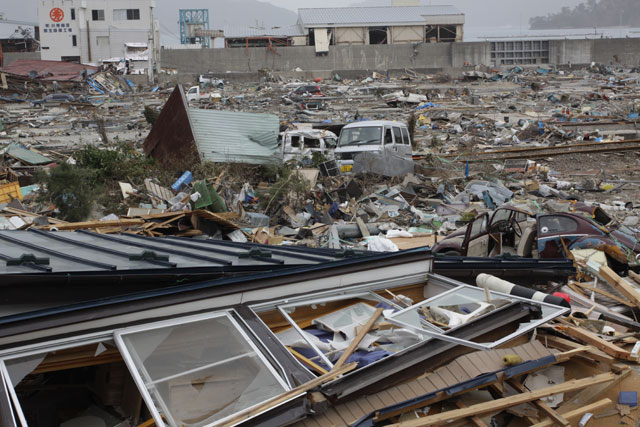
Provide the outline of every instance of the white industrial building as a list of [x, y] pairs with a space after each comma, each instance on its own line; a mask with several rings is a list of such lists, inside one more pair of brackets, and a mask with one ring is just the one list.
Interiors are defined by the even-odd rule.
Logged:
[[158, 26], [154, 18], [155, 0], [38, 0], [38, 19], [40, 27], [41, 55], [42, 60], [70, 61], [91, 64], [102, 64], [104, 60], [113, 62], [114, 58], [125, 58], [129, 46], [149, 46], [150, 62], [156, 63], [159, 35]]
[[327, 50], [329, 45], [359, 45], [390, 44], [456, 42], [463, 41], [463, 29], [466, 16], [454, 6], [389, 6], [383, 7], [307, 8], [299, 9], [298, 25], [308, 37], [308, 44], [316, 46], [317, 51]]

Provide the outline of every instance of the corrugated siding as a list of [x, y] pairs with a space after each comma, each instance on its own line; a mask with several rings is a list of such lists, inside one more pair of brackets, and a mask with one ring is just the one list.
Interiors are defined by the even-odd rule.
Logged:
[[218, 162], [261, 164], [277, 163], [279, 121], [278, 117], [273, 115], [196, 109], [190, 108], [189, 112], [197, 147], [203, 159]]
[[290, 26], [269, 28], [243, 27], [224, 27], [224, 34], [225, 38], [261, 37], [297, 37], [305, 35], [304, 31], [297, 25]]
[[299, 13], [300, 19], [304, 27], [324, 25], [372, 24], [389, 25], [392, 23], [416, 24], [423, 23], [426, 16], [455, 15], [463, 15], [455, 6], [422, 6], [418, 7], [357, 7], [335, 8], [307, 8], [299, 9]]

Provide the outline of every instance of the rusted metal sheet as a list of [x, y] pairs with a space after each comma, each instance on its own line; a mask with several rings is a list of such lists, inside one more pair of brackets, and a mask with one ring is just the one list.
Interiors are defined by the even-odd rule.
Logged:
[[19, 59], [4, 67], [0, 68], [0, 71], [10, 74], [26, 77], [30, 77], [30, 72], [35, 71], [37, 75], [36, 79], [52, 81], [55, 80], [60, 82], [69, 81], [73, 81], [82, 82], [82, 72], [86, 69], [89, 75], [97, 72], [98, 68], [92, 66], [60, 61], [32, 60]]
[[200, 158], [189, 118], [187, 102], [181, 85], [177, 85], [164, 106], [153, 127], [144, 142], [143, 147], [145, 154], [154, 158], [167, 167], [182, 169], [199, 162]]

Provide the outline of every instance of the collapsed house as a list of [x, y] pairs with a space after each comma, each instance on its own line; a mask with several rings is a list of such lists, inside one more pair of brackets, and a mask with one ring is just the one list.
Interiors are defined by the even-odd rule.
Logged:
[[279, 119], [276, 115], [231, 112], [190, 108], [186, 99], [182, 86], [178, 84], [167, 101], [154, 126], [145, 140], [143, 148], [146, 154], [163, 163], [169, 163], [184, 160], [188, 162], [199, 162], [205, 160], [216, 162], [260, 164], [270, 164], [277, 162]]
[[[116, 291], [109, 297], [67, 304], [58, 295], [56, 304], [11, 309], [11, 297], [5, 298], [0, 336], [0, 401], [4, 425], [53, 425], [73, 419], [108, 419], [112, 426], [126, 419], [136, 424], [152, 417], [157, 426], [284, 425], [342, 408], [341, 404], [381, 391], [418, 377], [421, 373], [478, 349], [489, 350], [506, 343], [569, 311], [566, 307], [476, 288], [432, 273], [433, 261], [428, 251], [419, 250], [390, 254], [378, 254], [209, 281], [150, 288], [143, 292]], [[89, 245], [83, 233], [56, 232], [53, 237], [32, 236], [52, 240], [50, 251], [63, 251], [69, 243], [55, 239], [71, 240]], [[46, 267], [46, 260], [24, 255], [8, 265], [7, 270]], [[168, 259], [148, 254], [139, 263], [177, 262], [182, 256], [165, 247], [159, 250], [169, 253]], [[404, 402], [404, 394], [391, 401], [379, 402], [379, 408]], [[122, 246], [105, 251], [110, 256], [126, 253]], [[3, 238], [18, 238], [27, 243], [23, 235], [4, 233]], [[27, 281], [34, 272], [13, 272]], [[44, 293], [53, 296], [61, 292], [58, 286]], [[119, 244], [130, 245], [138, 240], [128, 238]], [[156, 272], [156, 284], [167, 280]], [[95, 280], [85, 273], [84, 283]]]

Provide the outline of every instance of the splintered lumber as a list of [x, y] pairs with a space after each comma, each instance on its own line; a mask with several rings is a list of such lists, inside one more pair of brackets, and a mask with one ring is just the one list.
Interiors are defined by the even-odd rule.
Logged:
[[44, 226], [39, 228], [46, 230], [50, 230], [54, 228], [60, 231], [65, 231], [85, 229], [103, 228], [112, 227], [125, 227], [141, 225], [146, 222], [142, 219], [122, 219], [118, 220], [98, 221], [81, 222], [58, 224]]
[[620, 347], [601, 338], [597, 335], [580, 327], [567, 326], [564, 330], [568, 335], [585, 343], [593, 346], [618, 359], [631, 360], [635, 360], [632, 357], [630, 352]]
[[[553, 409], [545, 402], [541, 400], [536, 400], [532, 402], [537, 408], [548, 416], [556, 423], [563, 426], [570, 426], [570, 422], [565, 418]], [[507, 382], [516, 389], [520, 393], [526, 393], [527, 391], [523, 384], [516, 380], [512, 379]]]
[[[606, 398], [599, 401], [582, 407], [566, 413], [564, 415], [565, 418], [571, 420], [576, 419], [581, 417], [587, 413], [591, 413], [610, 406], [613, 403], [610, 399]], [[548, 419], [534, 425], [531, 427], [552, 427], [555, 425], [553, 420]]]
[[[581, 347], [580, 344], [574, 342], [566, 339], [551, 335], [539, 334], [538, 337], [547, 347], [552, 347], [563, 350], [569, 350]], [[584, 356], [606, 365], [610, 365], [615, 363], [615, 359], [607, 354], [593, 347], [586, 351]]]
[[629, 299], [635, 306], [640, 307], [640, 293], [631, 285], [624, 279], [617, 274], [609, 267], [604, 266], [599, 268], [599, 275], [603, 278], [612, 286], [623, 295]]
[[[468, 420], [471, 425], [475, 427], [487, 427], [487, 425], [478, 417], [474, 415], [469, 417], [468, 416]], [[467, 408], [467, 404], [466, 406], [462, 401], [458, 400], [456, 402], [456, 406], [461, 409]]]
[[375, 323], [381, 315], [383, 311], [383, 308], [378, 308], [352, 341], [347, 349], [343, 352], [341, 356], [334, 366], [331, 372], [341, 368], [347, 360], [353, 353], [364, 338], [369, 332]]
[[356, 217], [356, 222], [362, 236], [363, 237], [369, 237], [370, 235], [370, 233], [367, 227], [364, 222], [360, 217]]
[[292, 348], [290, 347], [286, 347], [292, 354], [297, 359], [306, 366], [321, 374], [327, 374], [328, 371], [310, 359], [301, 354]]
[[272, 398], [256, 406], [247, 409], [235, 415], [234, 417], [223, 424], [225, 426], [233, 426], [245, 421], [257, 415], [292, 399], [312, 389], [330, 381], [338, 377], [351, 371], [357, 367], [357, 363], [354, 362], [347, 365], [345, 365], [326, 374], [316, 378], [293, 389], [278, 396]]
[[583, 389], [579, 393], [569, 400], [564, 402], [557, 410], [560, 413], [564, 415], [568, 414], [577, 409], [581, 408], [600, 397], [619, 385], [623, 381], [631, 374], [632, 370], [626, 368], [623, 372], [616, 376], [614, 380], [610, 382]]
[[582, 283], [578, 282], [569, 282], [569, 287], [574, 287], [584, 289], [585, 291], [594, 292], [616, 301], [620, 303], [629, 307], [635, 307], [635, 305], [627, 300], [610, 293], [598, 288], [594, 288]]
[[484, 414], [503, 410], [510, 407], [540, 399], [555, 394], [581, 389], [615, 379], [615, 374], [611, 373], [606, 373], [597, 376], [568, 381], [564, 383], [525, 393], [515, 395], [496, 400], [474, 405], [467, 408], [454, 410], [392, 425], [395, 427], [411, 427], [434, 426], [441, 425], [472, 416]]

